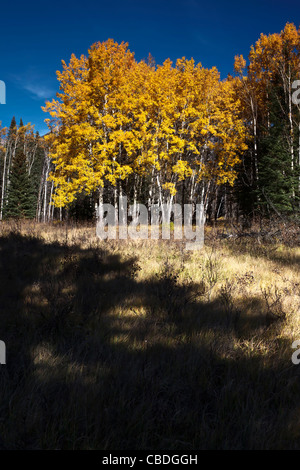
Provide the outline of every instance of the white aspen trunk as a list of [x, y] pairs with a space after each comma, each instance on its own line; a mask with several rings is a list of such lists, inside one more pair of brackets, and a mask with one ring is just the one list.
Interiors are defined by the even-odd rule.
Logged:
[[[161, 208], [163, 206], [162, 191], [161, 185], [160, 182], [159, 175], [157, 175], [157, 182], [159, 194], [159, 204]], [[162, 211], [162, 220], [163, 224], [165, 222], [164, 219], [164, 211]]]
[[227, 199], [227, 190], [225, 185], [224, 192], [224, 199], [225, 215], [225, 220], [228, 220], [228, 214]]
[[138, 185], [138, 181], [139, 177], [136, 175], [135, 174], [134, 181], [134, 188], [133, 205], [133, 211], [132, 215], [134, 222], [136, 219], [137, 215], [136, 210], [137, 212], [137, 201]]
[[8, 190], [10, 183], [10, 171], [12, 163], [15, 158], [16, 150], [19, 139], [19, 135], [17, 135], [15, 140], [13, 152], [10, 152], [10, 156], [8, 161], [7, 174], [7, 184], [6, 186]]
[[193, 170], [193, 173], [191, 177], [191, 182], [189, 198], [189, 202], [192, 208], [192, 218], [194, 214], [194, 209], [195, 205], [194, 201], [195, 191], [195, 175]]
[[204, 203], [204, 211], [205, 217], [207, 212], [210, 196], [209, 198], [210, 195], [211, 181], [209, 181], [207, 186], [205, 198]]
[[43, 214], [43, 222], [46, 222], [46, 218], [47, 204], [47, 194], [48, 184], [47, 177], [46, 177], [44, 185], [44, 197]]
[[259, 179], [258, 162], [258, 156], [257, 137], [257, 124], [256, 119], [254, 116], [253, 125], [254, 144], [254, 159], [255, 173], [255, 177], [257, 183]]
[[32, 157], [30, 158], [28, 157], [28, 174], [30, 177], [31, 173], [32, 167], [34, 163], [37, 149], [38, 144], [36, 144], [32, 152]]
[[1, 200], [0, 216], [0, 220], [2, 220], [3, 216], [4, 201], [5, 195], [5, 179], [6, 173], [7, 155], [7, 150], [5, 153], [4, 164], [2, 181], [2, 185]]
[[168, 223], [170, 222], [173, 203], [174, 195], [170, 195], [168, 203], [167, 218]]
[[[253, 123], [253, 138], [254, 158], [254, 163], [255, 175], [254, 175], [256, 183], [258, 184], [259, 177], [258, 166], [258, 155], [257, 134], [257, 119], [255, 109], [255, 105], [252, 97], [250, 97], [250, 102], [252, 115]], [[252, 169], [251, 170], [251, 182], [253, 185], [253, 180]]]
[[191, 177], [191, 181], [190, 196], [190, 204], [194, 205], [194, 186], [195, 176], [194, 171]]
[[115, 226], [119, 225], [118, 224], [118, 194], [116, 186], [114, 189], [114, 200], [115, 216]]
[[54, 217], [54, 209], [55, 209], [54, 205], [51, 205], [51, 215], [50, 220], [53, 221]]
[[151, 207], [153, 203], [153, 194], [154, 176], [154, 167], [152, 168], [151, 179], [149, 188], [148, 199], [148, 212], [149, 212]]
[[98, 220], [102, 220], [103, 218], [103, 192], [104, 190], [102, 186], [100, 186], [99, 189], [98, 207], [98, 212], [97, 216]]
[[46, 167], [44, 185], [44, 198], [43, 217], [43, 221], [46, 222], [47, 216], [47, 200], [48, 184], [48, 180], [50, 168], [50, 160], [47, 156], [46, 158]]
[[[50, 195], [48, 203], [48, 221], [53, 220], [53, 213], [54, 207], [55, 206], [51, 205], [53, 192], [54, 187], [54, 183], [52, 180]], [[52, 217], [51, 215], [52, 212]]]
[[[295, 164], [294, 159], [295, 161], [294, 152], [294, 129], [292, 115], [292, 98], [291, 81], [291, 77], [289, 72], [288, 81], [288, 103], [289, 109], [288, 113], [290, 128], [290, 139], [289, 139], [291, 158], [291, 166], [292, 176], [294, 173], [294, 168]], [[292, 184], [292, 195], [294, 199], [295, 197], [295, 190], [293, 182]]]
[[50, 168], [50, 160], [47, 154], [45, 150], [45, 154], [42, 173], [40, 183], [39, 190], [37, 207], [36, 216], [36, 220], [39, 222], [42, 218], [45, 223], [47, 216], [46, 218], [47, 195], [48, 180]]
[[298, 151], [298, 170], [299, 174], [298, 179], [298, 190], [299, 206], [300, 209], [300, 121], [298, 125], [299, 133], [299, 139], [298, 146], [299, 144]]
[[39, 222], [41, 218], [41, 212], [42, 200], [42, 196], [44, 180], [44, 167], [43, 170], [40, 182], [38, 198], [36, 214], [36, 220]]
[[141, 176], [139, 177], [138, 192], [138, 198], [140, 198], [142, 187], [143, 181], [143, 177]]

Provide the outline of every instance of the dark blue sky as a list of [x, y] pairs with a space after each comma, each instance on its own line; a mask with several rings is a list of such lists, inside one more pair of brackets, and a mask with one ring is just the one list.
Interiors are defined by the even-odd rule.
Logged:
[[261, 32], [268, 34], [281, 31], [287, 22], [293, 22], [298, 27], [300, 23], [300, 2], [296, 0], [251, 0], [247, 2], [232, 0], [153, 0], [149, 1], [135, 0], [87, 0], [79, 2], [73, 0], [29, 1], [6, 1], [0, 7], [1, 22], [0, 27], [0, 79], [6, 82], [6, 105], [0, 104], [0, 121], [7, 126], [14, 114], [18, 122], [22, 116], [24, 123], [31, 122], [41, 134], [46, 133], [45, 114], [41, 109], [46, 100], [53, 98], [58, 90], [58, 84], [55, 71], [61, 68], [61, 60], [69, 61], [72, 51], [77, 55], [86, 54], [91, 44], [111, 38], [118, 42], [124, 41], [129, 43], [130, 50], [134, 52], [137, 60], [147, 58], [149, 51], [158, 63], [162, 63], [167, 57], [174, 61], [179, 57], [193, 58], [207, 67], [217, 66], [223, 78], [233, 70], [234, 55], [239, 54], [248, 55], [250, 47], [258, 38]]

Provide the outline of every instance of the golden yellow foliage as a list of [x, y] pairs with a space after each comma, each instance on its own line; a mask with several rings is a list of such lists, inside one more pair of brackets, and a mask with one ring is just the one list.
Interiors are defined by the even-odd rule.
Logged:
[[239, 161], [241, 152], [245, 149], [245, 125], [239, 114], [240, 104], [236, 97], [234, 84], [231, 80], [221, 81], [216, 67], [209, 70], [184, 58], [178, 59], [174, 67], [169, 59], [157, 68], [152, 62], [137, 62], [125, 43], [117, 44], [110, 38], [107, 42], [93, 44], [87, 57], [72, 55], [69, 66], [63, 62], [63, 71], [57, 73], [61, 91], [56, 100], [46, 104], [45, 110], [53, 118], [47, 121], [50, 128], [51, 157], [56, 170], [50, 175], [55, 184], [54, 203], [59, 206], [68, 205], [82, 191], [89, 193], [107, 184], [114, 186], [132, 174], [143, 176], [156, 174], [162, 182], [162, 188], [175, 195], [177, 182], [192, 177], [199, 181], [203, 178], [212, 179], [218, 184], [233, 183], [235, 176], [234, 168]]

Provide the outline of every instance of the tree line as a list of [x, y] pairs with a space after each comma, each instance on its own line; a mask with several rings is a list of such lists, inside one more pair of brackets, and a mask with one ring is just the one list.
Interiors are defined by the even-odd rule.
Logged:
[[256, 217], [269, 217], [276, 214], [295, 218], [299, 216], [300, 198], [300, 107], [292, 98], [300, 68], [300, 30], [289, 22], [280, 33], [261, 36], [250, 50], [248, 62], [241, 56], [235, 57], [234, 73], [222, 81], [217, 68], [208, 69], [183, 57], [174, 64], [168, 59], [161, 65], [157, 65], [152, 57], [138, 63], [126, 43], [119, 44], [111, 39], [91, 46], [86, 57], [72, 55], [69, 64], [62, 62], [62, 71], [56, 73], [61, 88], [56, 99], [45, 104], [44, 111], [50, 115], [46, 120], [50, 132], [41, 138], [31, 125], [17, 124], [14, 118], [8, 129], [1, 128], [0, 168], [1, 174], [1, 202], [0, 217], [34, 217], [41, 222], [69, 216], [78, 219], [90, 219], [95, 217], [95, 209], [105, 201], [117, 205], [119, 195], [126, 195], [130, 204], [167, 204], [171, 209], [173, 203], [202, 203], [208, 219], [213, 220], [223, 216], [251, 223]]

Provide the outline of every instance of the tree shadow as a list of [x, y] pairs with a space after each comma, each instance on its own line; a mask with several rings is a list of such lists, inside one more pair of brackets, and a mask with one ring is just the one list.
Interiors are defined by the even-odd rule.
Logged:
[[[298, 409], [299, 378], [297, 367], [292, 367], [288, 353], [291, 347], [282, 340], [266, 354], [270, 330], [265, 323], [265, 315], [249, 318], [222, 307], [221, 298], [207, 304], [203, 299], [200, 285], [179, 286], [172, 274], [165, 275], [138, 282], [139, 267], [137, 258], [124, 259], [106, 249], [90, 249], [45, 242], [39, 239], [12, 234], [0, 239], [0, 337], [7, 345], [7, 364], [0, 369], [1, 416], [0, 427], [0, 446], [4, 449], [144, 449], [171, 450], [275, 448], [298, 448], [300, 429], [293, 415]], [[261, 349], [250, 354], [246, 344], [256, 338]], [[257, 305], [257, 312], [264, 310], [259, 299], [252, 299]]]

